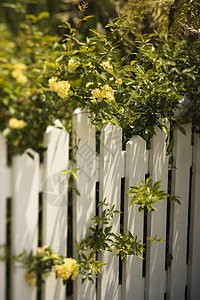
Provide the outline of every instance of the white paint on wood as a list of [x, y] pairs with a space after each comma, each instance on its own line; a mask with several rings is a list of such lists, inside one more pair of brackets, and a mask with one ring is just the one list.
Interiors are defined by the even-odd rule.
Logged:
[[[121, 128], [118, 128], [111, 125], [105, 125], [102, 130], [101, 134], [100, 145], [100, 202], [106, 198], [106, 202], [108, 202], [110, 207], [115, 204], [115, 210], [120, 210], [121, 180], [121, 174], [124, 169], [122, 157], [122, 132]], [[114, 300], [118, 300], [121, 298], [119, 284], [119, 258], [110, 253], [105, 253], [104, 251], [102, 262], [105, 262], [107, 264], [103, 268], [100, 280], [98, 281], [99, 287], [98, 291], [99, 295], [98, 294], [99, 299], [105, 300], [110, 299]], [[111, 223], [112, 227], [112, 232], [119, 234], [120, 225], [119, 223], [120, 217], [118, 213], [114, 218]]]
[[[146, 280], [146, 284], [145, 299], [149, 299], [151, 300], [158, 299], [162, 300], [166, 291], [166, 275], [165, 266], [166, 246], [166, 242], [154, 242], [152, 246], [149, 241], [147, 245]], [[161, 181], [160, 190], [164, 190], [167, 194], [168, 186], [168, 158], [167, 153], [166, 134], [158, 128], [156, 130], [156, 134], [151, 140], [150, 159], [149, 164], [150, 168], [149, 170], [149, 174], [152, 178], [153, 184], [157, 181]], [[147, 214], [148, 222], [147, 236], [152, 238], [156, 237], [160, 239], [166, 240], [166, 228], [167, 206], [167, 200], [166, 198], [159, 203], [155, 203], [155, 208], [158, 210]]]
[[[48, 149], [44, 152], [43, 181], [43, 243], [51, 247], [54, 252], [66, 256], [67, 238], [67, 226], [68, 192], [68, 187], [67, 176], [60, 172], [68, 168], [69, 150], [69, 135], [64, 128], [62, 129], [51, 126], [49, 126], [44, 137], [44, 145]], [[66, 289], [61, 280], [55, 280], [55, 274], [51, 274], [45, 284], [43, 291], [44, 300], [53, 300], [57, 299], [61, 300], [65, 300]], [[62, 124], [57, 122], [56, 125], [62, 128]]]
[[[7, 221], [6, 218], [6, 214], [7, 198], [11, 196], [11, 175], [10, 168], [9, 168], [5, 165], [0, 165], [0, 245], [6, 245], [6, 225]], [[5, 292], [6, 272], [6, 266], [5, 262], [1, 261], [0, 262], [0, 299], [5, 299]], [[0, 248], [0, 255], [4, 253], [5, 248]], [[1, 147], [0, 150], [1, 152]]]
[[[68, 133], [64, 130], [53, 127], [48, 127], [45, 137], [45, 144], [48, 148], [44, 156], [44, 167], [40, 166], [38, 154], [29, 149], [34, 159], [26, 154], [14, 158], [12, 170], [6, 166], [6, 143], [0, 134], [0, 244], [6, 244], [6, 197], [12, 197], [12, 253], [17, 254], [24, 250], [32, 250], [36, 251], [38, 234], [38, 192], [43, 190], [43, 243], [51, 246], [55, 252], [66, 255], [67, 221], [67, 179], [59, 172], [68, 168]], [[163, 134], [160, 130], [151, 142], [150, 157], [146, 148], [146, 142], [139, 137], [133, 137], [127, 144], [126, 152], [121, 152], [121, 129], [108, 125], [104, 126], [101, 137], [101, 155], [96, 157], [95, 140], [95, 129], [90, 126], [87, 110], [75, 112], [74, 119], [74, 140], [78, 148], [76, 155], [76, 168], [80, 168], [76, 184], [81, 196], [75, 198], [74, 213], [74, 222], [75, 226], [74, 237], [78, 242], [89, 234], [88, 228], [95, 213], [95, 183], [100, 180], [100, 201], [106, 198], [110, 205], [116, 204], [116, 209], [120, 210], [121, 177], [125, 176], [125, 191], [129, 190], [131, 186], [140, 184], [140, 179], [145, 179], [145, 175], [148, 171], [148, 160], [150, 176], [153, 176], [153, 181], [162, 180], [161, 190], [167, 190], [167, 170], [168, 158], [166, 154], [166, 146]], [[175, 168], [172, 169], [172, 195], [180, 196], [181, 204], [171, 203], [170, 235], [170, 250], [173, 257], [171, 268], [168, 268], [167, 291], [167, 299], [174, 300], [185, 298], [185, 287], [188, 283], [188, 297], [195, 300], [199, 298], [200, 291], [199, 286], [200, 269], [199, 250], [200, 245], [199, 218], [200, 203], [199, 199], [200, 161], [199, 154], [200, 140], [199, 136], [195, 136], [193, 158], [193, 170], [189, 256], [189, 265], [186, 265], [190, 167], [192, 163], [191, 128], [190, 124], [186, 128], [186, 137], [179, 131], [175, 131], [173, 156]], [[156, 243], [147, 250], [147, 262], [146, 285], [145, 280], [142, 276], [142, 260], [133, 256], [128, 258], [123, 267], [123, 277], [122, 286], [118, 286], [119, 260], [108, 253], [103, 254], [103, 262], [107, 263], [103, 270], [98, 283], [98, 297], [96, 298], [95, 285], [88, 283], [81, 285], [81, 276], [75, 282], [75, 300], [124, 300], [163, 299], [166, 290], [165, 253], [165, 243]], [[12, 300], [36, 300], [36, 288], [27, 284], [24, 280], [25, 270], [15, 264], [12, 269]], [[125, 231], [129, 230], [142, 241], [144, 220], [143, 213], [139, 214], [137, 206], [128, 207], [131, 200], [126, 195], [125, 202], [124, 226]], [[148, 235], [165, 238], [166, 228], [166, 201], [156, 204], [159, 212], [153, 212], [148, 218]], [[64, 300], [66, 290], [61, 280], [55, 280], [55, 273], [51, 272], [43, 291], [43, 300]], [[0, 299], [5, 299], [5, 264], [0, 261]], [[119, 215], [117, 215], [112, 223], [114, 232], [119, 234]], [[62, 127], [58, 121], [57, 126]]]
[[[31, 249], [36, 253], [38, 234], [38, 200], [39, 178], [39, 158], [38, 154], [31, 150], [27, 150], [34, 158], [34, 159], [25, 153], [21, 156], [17, 156], [13, 158], [12, 189], [12, 218], [11, 222], [12, 230], [12, 253], [17, 255], [25, 249], [29, 253]], [[36, 298], [36, 289], [34, 286], [30, 286], [24, 279], [25, 270], [21, 268], [19, 264], [15, 263], [12, 269], [12, 277], [11, 281], [12, 287], [12, 300], [28, 300], [26, 299], [35, 300]]]
[[0, 154], [1, 152], [0, 159], [0, 166], [4, 166], [6, 165], [7, 157], [7, 152], [6, 141], [1, 133], [0, 134], [0, 152], [1, 150]]
[[43, 190], [43, 164], [40, 163], [39, 168], [39, 192], [42, 192]]
[[[0, 132], [0, 223], [1, 221], [0, 228], [0, 246], [5, 246], [6, 244], [6, 199], [8, 196], [8, 188], [10, 188], [10, 179], [8, 171], [10, 171], [9, 170], [6, 165], [6, 158], [7, 154], [6, 150], [6, 141], [5, 141]], [[6, 266], [5, 262], [1, 261], [0, 262], [0, 299], [5, 299], [6, 275]], [[0, 248], [0, 255], [3, 255], [4, 253], [5, 248], [1, 247], [3, 248]]]
[[190, 174], [190, 167], [192, 163], [191, 129], [190, 125], [185, 126], [186, 135], [182, 134], [179, 130], [175, 130], [174, 135], [174, 145], [173, 156], [174, 160], [175, 168], [172, 169], [172, 195], [180, 196], [181, 205], [174, 202], [171, 203], [170, 224], [170, 250], [173, 257], [171, 266], [168, 272], [168, 285], [167, 289], [168, 299], [173, 300], [181, 299], [185, 299], [185, 287], [187, 283], [187, 267], [186, 263], [187, 245], [187, 237], [188, 215], [189, 186]]
[[192, 186], [191, 205], [190, 224], [189, 257], [189, 261], [188, 284], [188, 299], [199, 300], [200, 294], [200, 285], [199, 281], [200, 277], [200, 258], [199, 254], [200, 244], [200, 234], [199, 223], [200, 201], [200, 137], [198, 133], [194, 137], [193, 159], [192, 176]]
[[[146, 149], [146, 142], [142, 138], [135, 136], [127, 143], [126, 148], [126, 176], [125, 187], [126, 193], [133, 186], [142, 184], [140, 180], [145, 181], [145, 175], [148, 171], [148, 152]], [[122, 291], [123, 289], [122, 299], [127, 299], [140, 300], [144, 299], [144, 279], [142, 276], [142, 269], [143, 261], [141, 258], [134, 256], [127, 256], [125, 266], [123, 273], [123, 280]], [[124, 214], [125, 221], [125, 230], [126, 232], [130, 231], [134, 236], [137, 236], [137, 240], [143, 242], [143, 231], [144, 219], [143, 212], [139, 213], [137, 204], [130, 206], [131, 200], [130, 196], [125, 196], [125, 216]]]
[[[86, 110], [81, 110], [83, 111], [76, 110], [73, 117], [73, 138], [74, 146], [78, 147], [75, 151], [75, 159], [76, 161], [75, 168], [79, 169], [77, 173], [76, 187], [81, 195], [79, 196], [74, 192], [73, 211], [74, 241], [80, 242], [84, 238], [90, 233], [89, 228], [92, 224], [91, 218], [93, 218], [96, 212], [95, 206], [96, 204], [95, 196], [96, 190], [96, 180], [98, 180], [99, 168], [95, 166], [99, 161], [99, 157], [96, 157], [95, 128], [90, 125], [89, 115]], [[82, 285], [81, 283], [82, 277], [79, 275], [75, 282], [75, 289], [74, 298], [82, 300], [96, 299], [95, 288], [95, 284], [93, 284], [87, 280]], [[77, 258], [76, 247], [74, 243], [74, 257]], [[93, 279], [95, 280], [95, 276]]]

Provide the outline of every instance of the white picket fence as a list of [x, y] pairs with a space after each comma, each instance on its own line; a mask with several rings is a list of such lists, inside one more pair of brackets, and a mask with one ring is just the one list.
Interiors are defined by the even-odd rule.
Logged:
[[[122, 266], [122, 271], [119, 267], [119, 258], [108, 253], [103, 254], [102, 260], [107, 263], [95, 284], [86, 281], [81, 285], [81, 275], [74, 281], [73, 300], [182, 300], [187, 299], [196, 300], [200, 299], [200, 257], [199, 253], [200, 245], [199, 215], [200, 209], [200, 136], [195, 134], [193, 146], [191, 142], [191, 126], [187, 125], [185, 129], [187, 134], [183, 135], [179, 130], [174, 132], [173, 163], [171, 170], [171, 193], [180, 197], [181, 206], [174, 202], [167, 206], [167, 199], [156, 205], [158, 210], [148, 214], [146, 219], [143, 213], [138, 214], [138, 208], [130, 205], [130, 198], [124, 192], [124, 230], [130, 231], [143, 242], [145, 233], [150, 237], [156, 236], [166, 241], [147, 245], [145, 262], [138, 257], [130, 256]], [[38, 154], [31, 150], [27, 150], [35, 159], [26, 154], [12, 158], [12, 167], [7, 167], [6, 156], [6, 143], [0, 135], [0, 244], [6, 244], [6, 213], [7, 199], [11, 197], [11, 249], [14, 254], [18, 254], [24, 250], [37, 249], [38, 243], [38, 219], [39, 193], [43, 193], [42, 214], [42, 243], [51, 246], [54, 252], [67, 255], [67, 215], [68, 211], [67, 198], [68, 183], [61, 171], [69, 168], [69, 134], [63, 129], [49, 126], [44, 137], [46, 148], [43, 165], [40, 163]], [[78, 110], [74, 113], [73, 124], [73, 135], [74, 145], [78, 146], [76, 153], [76, 164], [72, 167], [79, 169], [77, 173], [76, 187], [79, 191], [81, 196], [75, 194], [73, 198], [73, 240], [79, 242], [89, 233], [88, 229], [91, 224], [91, 219], [96, 213], [97, 192], [96, 187], [99, 182], [99, 202], [106, 198], [110, 205], [114, 204], [119, 211], [122, 207], [121, 203], [123, 196], [122, 190], [123, 177], [125, 183], [124, 190], [128, 191], [131, 186], [140, 184], [140, 179], [145, 180], [147, 175], [153, 177], [153, 181], [162, 180], [162, 190], [168, 191], [169, 169], [169, 157], [166, 153], [166, 136], [158, 129], [151, 142], [151, 149], [147, 151], [145, 140], [135, 135], [126, 145], [126, 151], [122, 151], [122, 130], [112, 125], [103, 126], [100, 139], [100, 155], [96, 155], [96, 137], [95, 128], [91, 127], [87, 112]], [[12, 269], [10, 282], [6, 284], [6, 263], [0, 261], [0, 300], [6, 299], [6, 285], [11, 291], [11, 296], [9, 300], [37, 300], [36, 288], [27, 284], [24, 280], [24, 270], [15, 264]], [[61, 280], [55, 280], [55, 275], [51, 274], [44, 286], [42, 292], [42, 300], [66, 300], [66, 289], [62, 284]], [[113, 219], [113, 232], [120, 233], [120, 216]], [[166, 268], [166, 243], [169, 252], [173, 257], [170, 267]], [[76, 252], [74, 247], [74, 258], [76, 258]]]

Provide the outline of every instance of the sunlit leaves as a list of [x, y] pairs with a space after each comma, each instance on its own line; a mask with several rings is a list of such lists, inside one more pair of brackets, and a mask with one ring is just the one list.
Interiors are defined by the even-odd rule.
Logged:
[[129, 205], [133, 205], [137, 204], [139, 206], [138, 211], [141, 212], [145, 209], [149, 212], [157, 210], [155, 206], [156, 202], [159, 202], [169, 196], [165, 191], [160, 190], [161, 181], [158, 181], [154, 183], [153, 184], [151, 176], [145, 182], [141, 180], [141, 185], [131, 187], [131, 188], [128, 192], [128, 193], [131, 198], [131, 204]]

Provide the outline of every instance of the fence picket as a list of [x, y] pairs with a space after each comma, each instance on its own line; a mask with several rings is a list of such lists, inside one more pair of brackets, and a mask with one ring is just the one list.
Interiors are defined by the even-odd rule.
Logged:
[[200, 136], [196, 134], [194, 137], [193, 161], [193, 165], [192, 172], [193, 170], [192, 187], [191, 210], [190, 221], [191, 224], [190, 229], [190, 238], [189, 243], [190, 247], [189, 254], [189, 261], [188, 284], [188, 298], [194, 300], [199, 300], [200, 290], [199, 280], [200, 276], [200, 261], [199, 257], [200, 241], [199, 219], [200, 205], [200, 201], [199, 197], [200, 193], [200, 155]]
[[[164, 295], [166, 291], [166, 277], [165, 264], [166, 246], [165, 242], [155, 242], [151, 245], [150, 241], [147, 244], [147, 261], [146, 284], [146, 288], [145, 299], [164, 299]], [[167, 192], [168, 188], [168, 160], [167, 151], [166, 136], [164, 132], [157, 128], [156, 130], [156, 134], [151, 140], [150, 158], [149, 165], [149, 173], [151, 177], [152, 175], [153, 182], [162, 180], [160, 189]], [[157, 236], [158, 239], [161, 238], [165, 241], [166, 239], [166, 225], [167, 203], [167, 199], [165, 199], [161, 202], [155, 204], [155, 208], [159, 211], [155, 211], [148, 214], [148, 223], [147, 236], [153, 238]]]
[[[148, 171], [148, 152], [146, 149], [146, 142], [142, 138], [134, 136], [127, 144], [126, 147], [126, 180], [125, 187], [126, 191], [130, 190], [130, 186], [139, 185], [141, 184], [140, 180], [145, 180], [145, 175]], [[122, 299], [144, 300], [144, 280], [143, 276], [142, 271], [143, 262], [141, 258], [133, 256], [128, 256], [124, 265], [123, 278], [126, 287], [123, 290]], [[137, 205], [130, 206], [130, 198], [126, 195], [125, 206], [125, 223], [127, 219], [127, 225], [125, 225], [125, 229], [128, 233], [129, 230], [134, 236], [137, 236], [137, 240], [143, 242], [143, 238], [144, 216], [143, 212], [139, 214]]]
[[[104, 126], [101, 133], [100, 144], [100, 155], [96, 155], [96, 138], [95, 128], [90, 125], [88, 112], [78, 110], [74, 113], [73, 122], [73, 138], [75, 149], [74, 155], [75, 161], [73, 168], [78, 169], [75, 187], [79, 192], [79, 197], [74, 190], [73, 201], [73, 257], [77, 258], [76, 249], [74, 244], [75, 240], [79, 242], [90, 233], [89, 228], [92, 224], [91, 218], [96, 214], [96, 197], [101, 201], [106, 199], [110, 207], [114, 205], [116, 210], [121, 210], [120, 204], [124, 204], [124, 232], [129, 231], [143, 243], [147, 232], [147, 236], [165, 239], [169, 232], [169, 247], [168, 251], [173, 257], [170, 267], [165, 271], [166, 242], [154, 243], [153, 246], [147, 245], [146, 261], [134, 256], [127, 257], [126, 261], [122, 266], [122, 274], [119, 258], [108, 252], [102, 254], [102, 262], [107, 264], [99, 275], [96, 286], [87, 281], [82, 285], [80, 274], [74, 283], [74, 300], [155, 300], [199, 299], [200, 289], [199, 285], [200, 269], [199, 249], [200, 245], [199, 218], [200, 203], [199, 199], [200, 187], [200, 135], [195, 135], [191, 146], [191, 124], [185, 126], [186, 136], [176, 129], [173, 134], [174, 138], [172, 173], [168, 184], [168, 159], [166, 151], [165, 135], [159, 130], [152, 140], [150, 150], [146, 150], [146, 142], [138, 136], [133, 137], [126, 145], [126, 151], [122, 151], [122, 129], [109, 124]], [[6, 230], [10, 228], [6, 224], [7, 198], [11, 198], [11, 238], [12, 253], [16, 255], [24, 251], [36, 251], [38, 244], [38, 216], [39, 192], [42, 192], [42, 236], [42, 243], [51, 246], [54, 252], [67, 256], [68, 175], [60, 173], [69, 167], [69, 135], [62, 127], [61, 123], [56, 122], [56, 127], [48, 127], [44, 139], [44, 146], [48, 147], [44, 154], [44, 164], [40, 164], [38, 154], [32, 150], [28, 150], [23, 155], [14, 157], [12, 167], [7, 167], [7, 152], [6, 141], [0, 136], [0, 245], [7, 243]], [[181, 205], [171, 201], [167, 207], [167, 200], [155, 204], [157, 210], [147, 215], [148, 225], [144, 213], [139, 214], [137, 205], [130, 206], [131, 199], [126, 193], [124, 198], [122, 192], [127, 192], [131, 186], [140, 185], [140, 178], [144, 181], [147, 174], [153, 177], [153, 182], [161, 180], [161, 189], [167, 191], [169, 182], [171, 186], [171, 194], [180, 197]], [[12, 300], [37, 300], [37, 295], [36, 287], [27, 284], [24, 279], [25, 269], [20, 268], [19, 263], [13, 263], [11, 271], [11, 280], [10, 287]], [[53, 271], [42, 289], [42, 300], [66, 300], [66, 288], [60, 279], [56, 280]], [[6, 299], [6, 262], [0, 262], [0, 299]], [[116, 214], [111, 222], [112, 232], [120, 234], [120, 215]], [[100, 193], [96, 191], [98, 185]]]
[[[101, 132], [100, 147], [100, 199], [102, 202], [106, 197], [106, 202], [108, 202], [110, 207], [115, 204], [115, 210], [120, 210], [120, 197], [121, 193], [120, 189], [121, 183], [121, 173], [124, 169], [122, 157], [122, 131], [121, 129], [111, 125], [107, 125], [103, 127]], [[102, 262], [106, 262], [106, 266], [103, 267], [103, 271], [100, 277], [98, 291], [98, 295], [99, 299], [105, 300], [109, 299], [116, 300], [121, 298], [119, 284], [119, 259], [115, 257], [110, 253], [104, 253], [103, 255]], [[119, 234], [120, 225], [119, 221], [120, 219], [119, 215], [115, 215], [115, 218], [111, 221], [112, 228], [112, 232]]]
[[[0, 219], [1, 223], [0, 228], [0, 245], [6, 245], [6, 198], [11, 195], [10, 194], [10, 176], [9, 170], [6, 164], [7, 162], [7, 156], [6, 141], [5, 141], [0, 132]], [[2, 261], [0, 261], [0, 299], [5, 299], [6, 297], [5, 289], [6, 285], [6, 263]], [[3, 247], [0, 251], [3, 255], [4, 249], [4, 248]]]
[[177, 129], [174, 133], [174, 149], [173, 154], [175, 166], [172, 170], [172, 194], [180, 197], [181, 205], [173, 202], [171, 203], [170, 224], [170, 248], [172, 256], [173, 257], [171, 266], [168, 273], [168, 289], [167, 293], [170, 300], [185, 299], [185, 289], [187, 282], [187, 266], [186, 262], [187, 246], [187, 237], [188, 215], [189, 189], [190, 173], [190, 169], [192, 161], [191, 131], [191, 126], [187, 125], [185, 128], [186, 132], [186, 135], [184, 135]]
[[[38, 231], [38, 201], [39, 179], [38, 181], [39, 173], [39, 158], [38, 154], [31, 150], [26, 151], [32, 154], [33, 158], [25, 153], [21, 156], [17, 156], [13, 158], [12, 196], [12, 218], [11, 225], [12, 231], [11, 235], [12, 241], [11, 243], [12, 247], [12, 253], [17, 255], [24, 250], [29, 252], [32, 248], [35, 253], [37, 247]], [[11, 280], [12, 288], [12, 300], [18, 299], [25, 300], [29, 299], [32, 300], [36, 299], [36, 287], [27, 284], [24, 279], [25, 270], [21, 268], [19, 264], [15, 263], [12, 268], [12, 276]]]
[[[47, 148], [44, 155], [44, 163], [43, 170], [44, 170], [43, 179], [43, 238], [42, 236], [43, 244], [46, 244], [52, 248], [54, 252], [61, 254], [66, 256], [67, 236], [67, 225], [68, 191], [68, 185], [66, 175], [61, 173], [61, 171], [68, 168], [69, 144], [69, 134], [63, 129], [61, 123], [55, 123], [59, 128], [49, 126], [44, 137], [44, 143]], [[51, 273], [46, 282], [43, 289], [43, 299], [50, 300], [58, 299], [61, 300], [66, 298], [66, 289], [63, 285], [61, 279], [55, 280], [55, 274]]]
[[[96, 181], [96, 159], [95, 128], [90, 125], [89, 115], [86, 110], [81, 110], [83, 111], [76, 110], [74, 114], [73, 121], [73, 130], [74, 146], [78, 146], [75, 156], [76, 161], [75, 168], [79, 169], [77, 173], [76, 187], [80, 194], [80, 197], [74, 192], [73, 211], [73, 217], [74, 241], [80, 242], [83, 238], [87, 236], [89, 232], [89, 228], [92, 224], [90, 219], [95, 215], [96, 211], [95, 205], [96, 205], [95, 197], [96, 189], [95, 185]], [[76, 280], [75, 283], [74, 299], [86, 300], [91, 299], [96, 299], [95, 285], [90, 282], [86, 281], [82, 285], [81, 282], [82, 279], [80, 275]], [[76, 247], [74, 244], [74, 257], [77, 258]], [[95, 276], [93, 279], [95, 280]]]

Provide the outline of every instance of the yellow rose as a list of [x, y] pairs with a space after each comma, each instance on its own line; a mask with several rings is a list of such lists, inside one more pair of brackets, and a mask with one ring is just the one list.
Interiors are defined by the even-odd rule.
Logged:
[[97, 98], [99, 100], [97, 101], [101, 101], [103, 98], [103, 97], [101, 93], [100, 89], [96, 88], [93, 90], [92, 89], [92, 94], [93, 98]]
[[23, 74], [22, 70], [23, 71], [27, 69], [27, 66], [26, 65], [22, 63], [19, 63], [14, 66], [14, 70], [11, 73], [12, 77], [16, 79], [17, 82], [21, 84], [25, 84], [27, 81], [27, 77]]
[[32, 285], [36, 283], [36, 277], [34, 272], [29, 272], [27, 271], [24, 276], [24, 280], [25, 280], [30, 284]]
[[61, 265], [57, 265], [56, 264], [55, 269], [57, 276], [58, 277], [64, 280], [66, 280], [70, 278], [71, 277], [73, 281], [77, 276], [78, 274], [77, 270], [78, 266], [78, 265], [76, 260], [71, 258], [67, 258], [63, 261], [65, 261], [65, 263]]
[[25, 127], [26, 125], [27, 127], [27, 123], [25, 121], [16, 119], [17, 118], [11, 118], [9, 121], [9, 126], [14, 129], [20, 129]]
[[51, 258], [56, 259], [60, 256], [57, 255], [59, 254], [53, 253], [51, 254]]
[[72, 73], [78, 66], [78, 65], [74, 59], [72, 58], [71, 58], [68, 63], [68, 72]]
[[110, 63], [109, 61], [105, 61], [101, 63], [102, 67], [107, 71], [110, 72], [108, 71], [113, 71], [113, 67]]
[[70, 85], [68, 81], [59, 81], [58, 82], [57, 77], [51, 77], [53, 78], [49, 79], [48, 85], [49, 83], [49, 90], [53, 92], [56, 92], [57, 93], [59, 97], [64, 98], [68, 96], [68, 92], [70, 88]]
[[117, 77], [116, 82], [119, 86], [120, 85], [122, 84], [122, 79], [118, 78]]
[[114, 96], [114, 92], [112, 88], [108, 85], [104, 85], [102, 88], [102, 94], [103, 98], [105, 98], [109, 101], [107, 102], [113, 101], [115, 100]]

